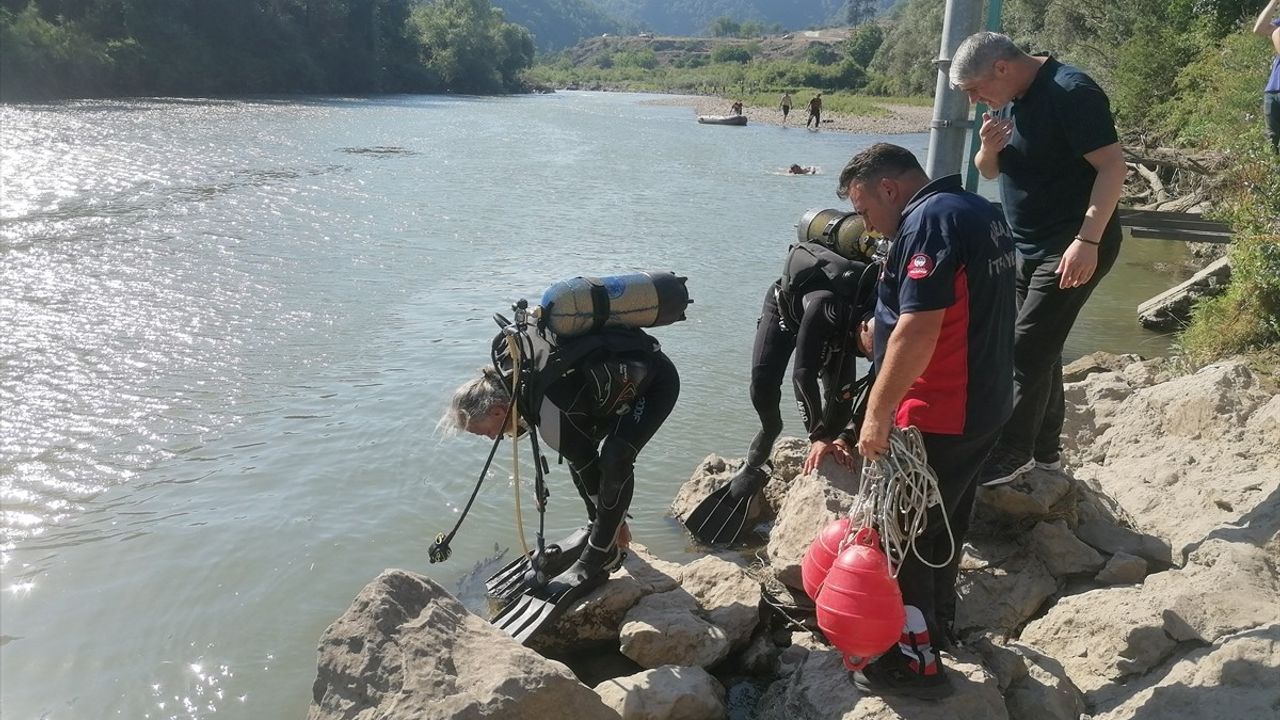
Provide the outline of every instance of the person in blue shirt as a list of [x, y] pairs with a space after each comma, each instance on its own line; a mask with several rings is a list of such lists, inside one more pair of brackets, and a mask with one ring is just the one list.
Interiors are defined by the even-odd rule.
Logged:
[[1275, 53], [1272, 62], [1270, 75], [1263, 94], [1263, 113], [1267, 123], [1268, 135], [1274, 153], [1280, 154], [1280, 18], [1269, 19], [1276, 14], [1280, 0], [1270, 0], [1257, 17], [1253, 27], [1253, 33], [1270, 39]]
[[854, 674], [854, 682], [862, 691], [936, 698], [950, 694], [952, 687], [938, 656], [950, 633], [960, 552], [952, 553], [949, 525], [956, 549], [962, 547], [974, 499], [978, 474], [1012, 409], [1016, 255], [1011, 232], [999, 210], [986, 199], [964, 190], [958, 174], [930, 181], [910, 150], [880, 142], [855, 155], [841, 173], [837, 195], [849, 199], [870, 230], [878, 231], [892, 240], [878, 284], [873, 333], [875, 376], [857, 443], [862, 457], [875, 460], [888, 451], [891, 426], [915, 426], [921, 431], [930, 466], [937, 476], [944, 506], [929, 508], [926, 528], [914, 541], [918, 556], [908, 552], [897, 574], [907, 617], [899, 645]]
[[956, 50], [949, 73], [951, 84], [994, 109], [984, 115], [980, 133], [981, 147], [973, 160], [984, 178], [998, 179], [1002, 206], [1018, 248], [1017, 287], [1019, 310], [1015, 330], [1014, 372], [1015, 388], [1014, 409], [983, 472], [982, 485], [1006, 483], [1036, 467], [1052, 470], [1060, 468], [1060, 445], [1064, 411], [1061, 353], [1075, 320], [1095, 288], [1112, 267], [1120, 251], [1121, 229], [1115, 212], [1127, 170], [1105, 92], [1084, 72], [1046, 56], [1027, 55], [1005, 35], [983, 31], [967, 38]]

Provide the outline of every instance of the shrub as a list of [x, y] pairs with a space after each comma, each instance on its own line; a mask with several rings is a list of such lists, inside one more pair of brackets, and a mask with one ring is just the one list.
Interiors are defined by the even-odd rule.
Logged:
[[721, 45], [714, 48], [711, 53], [711, 61], [715, 63], [746, 63], [750, 61], [752, 57], [750, 50], [744, 47], [733, 45]]
[[655, 51], [651, 48], [646, 47], [634, 50], [629, 50], [618, 53], [614, 59], [614, 63], [620, 67], [633, 67], [645, 69], [652, 69], [657, 67], [658, 61]]
[[824, 66], [832, 65], [839, 59], [839, 55], [832, 47], [824, 43], [813, 43], [807, 49], [804, 56], [806, 61], [813, 64]]

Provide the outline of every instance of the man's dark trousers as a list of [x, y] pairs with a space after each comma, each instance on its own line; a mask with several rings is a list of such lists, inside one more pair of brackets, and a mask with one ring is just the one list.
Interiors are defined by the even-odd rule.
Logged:
[[[927, 624], [931, 643], [935, 649], [943, 647], [947, 636], [944, 630], [954, 620], [955, 588], [965, 535], [969, 526], [979, 471], [1000, 434], [998, 429], [975, 435], [947, 435], [922, 433], [929, 464], [937, 476], [946, 516], [944, 521], [942, 508], [935, 506], [928, 509], [926, 529], [916, 538], [915, 545], [920, 555], [934, 565], [947, 564], [940, 568], [929, 567], [908, 550], [900, 568], [898, 580], [905, 605], [911, 605], [920, 610]], [[952, 537], [948, 538], [948, 526]]]
[[1119, 254], [1120, 242], [1112, 242], [1098, 250], [1098, 266], [1087, 284], [1076, 288], [1058, 288], [1060, 276], [1055, 272], [1061, 261], [1061, 255], [1050, 255], [1040, 259], [1028, 259], [1019, 254], [1017, 282], [1018, 315], [1015, 326], [1014, 371], [1014, 412], [1005, 424], [1000, 441], [1002, 447], [1024, 456], [1050, 457], [1058, 453], [1065, 411], [1062, 381], [1062, 350], [1076, 318], [1097, 285], [1110, 270]]

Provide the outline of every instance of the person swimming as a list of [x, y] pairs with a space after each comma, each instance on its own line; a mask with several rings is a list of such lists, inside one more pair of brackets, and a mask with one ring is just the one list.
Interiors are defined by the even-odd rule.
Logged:
[[817, 166], [802, 166], [798, 164], [793, 164], [787, 169], [787, 174], [796, 175], [800, 175], [817, 174], [818, 170]]

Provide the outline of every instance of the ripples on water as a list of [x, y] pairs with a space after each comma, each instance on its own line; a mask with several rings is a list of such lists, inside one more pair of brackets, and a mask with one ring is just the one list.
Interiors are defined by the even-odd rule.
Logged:
[[[290, 272], [290, 258], [260, 250], [260, 242], [273, 228], [229, 212], [210, 218], [204, 211], [219, 195], [252, 194], [257, 213], [291, 213], [292, 200], [316, 176], [345, 170], [340, 164], [306, 168], [254, 168], [262, 160], [238, 144], [209, 140], [216, 129], [262, 109], [249, 103], [76, 103], [55, 109], [3, 108], [4, 194], [0, 199], [1, 285], [10, 289], [0, 301], [5, 330], [0, 343], [5, 369], [0, 395], [6, 411], [0, 421], [2, 523], [3, 563], [16, 543], [29, 540], [33, 549], [119, 536], [131, 532], [108, 521], [119, 512], [110, 506], [71, 535], [46, 544], [36, 541], [49, 526], [86, 511], [85, 502], [107, 488], [133, 479], [139, 469], [198, 449], [203, 434], [223, 428], [234, 416], [244, 382], [241, 359], [248, 353], [269, 353], [281, 325], [308, 323], [307, 310], [280, 311], [278, 280]], [[165, 381], [184, 377], [175, 387]]]
[[[871, 138], [766, 128], [697, 127], [688, 109], [641, 106], [629, 95], [564, 94], [537, 98], [423, 98], [85, 102], [0, 108], [0, 401], [0, 715], [18, 717], [276, 718], [305, 714], [319, 634], [384, 566], [428, 572], [450, 587], [471, 568], [519, 545], [513, 535], [510, 460], [501, 458], [446, 566], [427, 566], [424, 553], [434, 534], [451, 526], [475, 479], [487, 443], [431, 434], [450, 390], [485, 361], [494, 312], [564, 276], [670, 268], [687, 275], [695, 303], [689, 321], [655, 332], [682, 371], [682, 402], [642, 458], [633, 513], [637, 538], [668, 557], [688, 553], [685, 536], [662, 513], [677, 487], [707, 452], [741, 455], [756, 425], [744, 387], [755, 316], [803, 210], [835, 205], [831, 177], [780, 178], [772, 173], [795, 162], [836, 168]], [[565, 532], [583, 521], [562, 469], [553, 468], [549, 533]], [[1102, 319], [1090, 331], [1134, 337], [1130, 309], [1125, 320]], [[921, 152], [924, 136], [893, 138]], [[800, 426], [787, 403], [789, 430]]]

